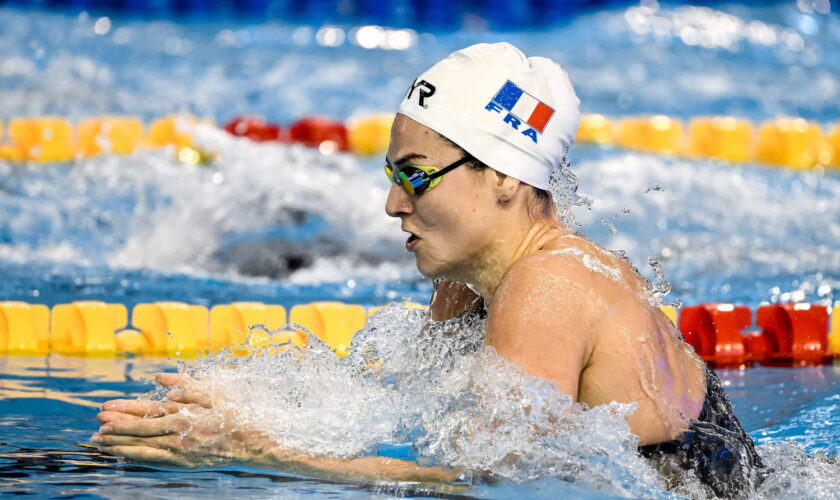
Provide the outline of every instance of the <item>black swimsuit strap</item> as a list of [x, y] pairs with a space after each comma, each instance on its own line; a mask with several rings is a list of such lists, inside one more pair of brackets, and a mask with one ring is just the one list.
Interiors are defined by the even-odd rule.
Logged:
[[731, 403], [716, 373], [706, 365], [706, 394], [702, 410], [698, 418], [690, 422], [688, 430], [678, 439], [661, 443], [639, 447], [639, 454], [652, 459], [663, 459], [669, 456], [674, 457], [681, 468], [694, 471], [695, 475], [719, 497], [730, 498], [744, 495], [760, 483], [764, 476], [764, 464], [755, 450], [754, 444], [732, 411]]

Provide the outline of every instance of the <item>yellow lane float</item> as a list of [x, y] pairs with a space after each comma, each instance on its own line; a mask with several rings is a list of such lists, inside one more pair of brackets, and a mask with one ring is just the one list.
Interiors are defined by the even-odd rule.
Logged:
[[14, 160], [44, 162], [56, 162], [69, 161], [75, 157], [74, 137], [73, 128], [69, 121], [61, 117], [37, 117], [35, 118], [20, 118], [12, 120], [9, 124], [9, 134], [11, 153]]
[[607, 145], [616, 143], [616, 132], [614, 124], [606, 116], [599, 114], [587, 114], [581, 116], [579, 126], [576, 137], [576, 141], [581, 142]]
[[824, 166], [831, 163], [832, 152], [830, 146], [818, 124], [799, 118], [781, 118], [763, 124], [759, 130], [758, 142], [756, 148], [756, 159], [763, 163], [788, 166], [798, 169], [807, 169], [817, 166]]
[[836, 304], [831, 313], [831, 318], [829, 340], [829, 351], [834, 354], [840, 356], [840, 310], [838, 310], [838, 305]]
[[101, 117], [83, 120], [77, 127], [77, 148], [78, 154], [84, 157], [90, 157], [105, 153], [124, 155], [132, 154], [136, 149], [142, 145], [144, 137], [143, 123], [137, 118], [131, 117]]
[[390, 140], [391, 127], [395, 116], [391, 114], [382, 114], [350, 120], [347, 126], [348, 134], [349, 148], [353, 153], [364, 156], [369, 156], [381, 153], [387, 150]]
[[117, 353], [126, 354], [143, 354], [149, 350], [149, 342], [145, 335], [141, 331], [133, 329], [125, 329], [115, 333]]
[[71, 304], [61, 304], [53, 307], [50, 325], [50, 341], [52, 350], [60, 353], [94, 355], [114, 355], [117, 351], [117, 339], [114, 333], [127, 325], [127, 308], [121, 304], [108, 304], [96, 301], [78, 301]]
[[682, 124], [679, 120], [663, 115], [656, 116], [627, 118], [620, 122], [618, 142], [622, 147], [649, 152], [668, 154], [678, 154], [682, 148]]
[[149, 126], [146, 135], [146, 144], [151, 147], [156, 148], [174, 145], [177, 149], [192, 145], [192, 138], [188, 131], [189, 127], [197, 123], [197, 118], [187, 115], [170, 115], [158, 119], [152, 122]]
[[705, 117], [692, 120], [689, 127], [689, 142], [685, 152], [690, 156], [699, 158], [704, 157], [713, 158], [738, 163], [746, 162], [753, 157], [752, 145], [753, 129], [751, 124], [746, 120], [729, 117]]
[[209, 313], [206, 307], [178, 302], [158, 302], [151, 304], [139, 304], [134, 307], [132, 315], [132, 326], [141, 332], [148, 342], [148, 352], [175, 355], [193, 355], [209, 347]]
[[[210, 311], [210, 319], [211, 329], [209, 347], [215, 350], [238, 344], [244, 344], [250, 335], [250, 344], [259, 347], [264, 347], [272, 343], [277, 344], [289, 341], [297, 345], [303, 345], [306, 340], [304, 335], [297, 332], [280, 332], [269, 334], [269, 332], [277, 330], [287, 323], [287, 316], [286, 309], [279, 305], [268, 305], [257, 302], [235, 302], [230, 304], [213, 306]], [[255, 324], [264, 326], [265, 330], [256, 329], [250, 330]]]
[[27, 355], [45, 355], [49, 353], [49, 310], [46, 305], [29, 304], [24, 302], [0, 301], [0, 353]]
[[669, 319], [673, 324], [677, 325], [677, 309], [672, 306], [663, 306], [659, 308]]
[[832, 155], [832, 160], [831, 164], [836, 167], [840, 167], [840, 121], [835, 126], [831, 132], [828, 137], [829, 146], [831, 147]]
[[346, 356], [347, 350], [350, 346], [352, 338], [356, 332], [364, 328], [366, 323], [366, 313], [364, 308], [359, 305], [346, 304], [339, 302], [315, 302], [310, 304], [294, 306], [290, 312], [290, 323], [298, 325], [305, 328], [335, 350], [339, 356]]

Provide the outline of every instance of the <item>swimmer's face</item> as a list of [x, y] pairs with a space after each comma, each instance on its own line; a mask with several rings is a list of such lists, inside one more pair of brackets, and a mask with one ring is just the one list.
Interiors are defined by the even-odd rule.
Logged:
[[[399, 185], [391, 184], [386, 206], [386, 214], [402, 219], [402, 230], [409, 233], [405, 249], [414, 253], [418, 269], [425, 277], [436, 278], [465, 279], [471, 275], [478, 261], [495, 237], [492, 221], [497, 205], [492, 185], [497, 177], [492, 169], [474, 171], [465, 164], [445, 174], [437, 186], [420, 195], [410, 195]], [[386, 157], [389, 164], [394, 167], [412, 165], [444, 167], [460, 159], [464, 154], [430, 129], [403, 115], [397, 113], [392, 129], [390, 146]]]

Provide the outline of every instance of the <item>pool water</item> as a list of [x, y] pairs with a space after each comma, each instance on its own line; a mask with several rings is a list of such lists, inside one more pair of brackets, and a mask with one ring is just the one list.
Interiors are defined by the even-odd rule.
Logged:
[[[840, 116], [840, 15], [807, 14], [788, 4], [751, 9], [732, 5], [726, 11], [692, 7], [614, 10], [584, 15], [547, 32], [418, 34], [408, 50], [368, 50], [348, 42], [337, 48], [318, 45], [315, 30], [306, 26], [193, 24], [112, 20], [107, 34], [96, 35], [96, 18], [0, 9], [0, 119], [45, 114], [63, 115], [73, 120], [104, 114], [130, 114], [149, 120], [172, 112], [187, 112], [224, 122], [239, 114], [255, 113], [281, 123], [320, 113], [339, 119], [392, 110], [415, 75], [453, 49], [480, 41], [509, 40], [529, 52], [553, 57], [568, 69], [585, 111], [619, 116], [636, 113], [663, 113], [683, 118], [722, 112], [759, 122], [780, 115], [795, 115], [830, 125]], [[211, 131], [200, 136], [201, 144], [221, 155], [210, 169], [184, 168], [166, 151], [142, 151], [128, 157], [105, 156], [70, 164], [34, 165], [0, 164], [0, 297], [52, 304], [77, 299], [136, 302], [175, 299], [206, 305], [239, 299], [293, 304], [322, 298], [377, 305], [406, 297], [424, 301], [431, 291], [404, 251], [398, 222], [384, 216], [386, 186], [381, 170], [382, 159], [325, 154], [295, 146], [256, 144]], [[571, 155], [582, 193], [593, 201], [591, 211], [578, 206], [575, 213], [588, 236], [608, 248], [625, 250], [645, 276], [652, 277], [646, 257], [659, 257], [675, 297], [689, 303], [712, 300], [757, 304], [763, 301], [804, 300], [831, 303], [838, 283], [840, 182], [836, 171], [799, 171], [668, 157], [577, 145]], [[288, 263], [302, 260], [303, 268], [290, 273]], [[683, 40], [686, 29], [700, 38]]]
[[[512, 41], [527, 53], [554, 57], [568, 70], [586, 111], [610, 114], [663, 113], [682, 118], [721, 112], [760, 121], [779, 115], [801, 116], [827, 125], [840, 118], [840, 16], [803, 12], [792, 3], [760, 8], [633, 8], [583, 15], [550, 31], [502, 33], [477, 31], [417, 36], [405, 51], [367, 50], [349, 43], [334, 48], [317, 44], [316, 26], [184, 24], [113, 19], [108, 33], [97, 34], [95, 17], [0, 10], [0, 119], [55, 113], [74, 120], [101, 114], [133, 114], [149, 120], [171, 112], [188, 112], [224, 122], [237, 114], [256, 113], [282, 123], [317, 113], [341, 119], [392, 109], [417, 73], [450, 51], [478, 41]], [[102, 300], [127, 304], [173, 299], [207, 306], [246, 299], [289, 306], [324, 299], [375, 306], [404, 298], [426, 302], [432, 290], [404, 251], [398, 223], [383, 214], [387, 186], [379, 159], [326, 154], [296, 146], [249, 143], [208, 127], [196, 132], [199, 143], [221, 155], [211, 168], [189, 168], [177, 163], [168, 151], [143, 151], [127, 157], [105, 156], [70, 164], [28, 165], [0, 163], [0, 298], [52, 305], [77, 300]], [[661, 156], [580, 145], [572, 150], [573, 167], [592, 206], [574, 209], [582, 231], [607, 248], [625, 250], [646, 277], [654, 278], [646, 259], [656, 257], [674, 288], [668, 297], [689, 304], [726, 300], [748, 305], [797, 300], [833, 305], [840, 283], [840, 180], [837, 170], [802, 171]], [[140, 380], [160, 370], [174, 371], [174, 361], [162, 359], [87, 359], [53, 356], [45, 358], [0, 357], [0, 492], [55, 496], [335, 496], [434, 495], [398, 486], [334, 483], [245, 468], [184, 472], [121, 464], [84, 445], [95, 428], [96, 406], [107, 399], [138, 395], [152, 388]], [[785, 470], [758, 492], [761, 496], [835, 497], [840, 473], [836, 460], [840, 445], [840, 376], [834, 366], [790, 369], [766, 368], [719, 372], [745, 426], [770, 462]], [[634, 489], [600, 492], [565, 481], [540, 480], [473, 488], [465, 495], [492, 498], [643, 494]], [[411, 457], [411, 452], [398, 442], [380, 453]]]
[[[145, 379], [160, 371], [173, 371], [173, 362], [160, 358], [116, 359], [73, 358], [54, 355], [48, 358], [1, 357], [0, 405], [0, 494], [33, 494], [39, 497], [98, 496], [106, 498], [176, 496], [186, 498], [230, 495], [260, 497], [327, 496], [337, 498], [412, 496], [437, 496], [433, 493], [404, 486], [357, 484], [319, 480], [242, 467], [200, 471], [184, 471], [122, 463], [90, 446], [89, 441], [99, 404], [111, 398], [139, 396], [153, 388]], [[793, 441], [810, 453], [820, 452], [835, 458], [840, 450], [840, 366], [804, 368], [763, 368], [718, 371], [742, 423], [758, 444], [760, 453], [766, 453], [768, 444]], [[837, 487], [836, 473], [840, 468], [836, 462], [798, 465], [795, 453], [784, 451], [771, 454], [771, 461], [791, 460], [786, 466], [795, 472], [784, 479], [790, 482], [784, 491], [768, 488], [761, 493], [767, 496], [787, 496], [792, 492], [802, 492], [805, 496], [830, 498], [837, 493], [826, 488], [826, 483]], [[480, 486], [463, 494], [467, 497], [496, 498], [554, 498], [562, 494], [602, 497], [575, 487], [574, 483], [543, 484], [536, 482], [492, 487]], [[387, 456], [410, 457], [410, 451], [396, 444], [379, 451]], [[807, 474], [820, 472], [818, 466], [827, 467], [835, 478], [817, 477], [819, 481], [809, 482]]]

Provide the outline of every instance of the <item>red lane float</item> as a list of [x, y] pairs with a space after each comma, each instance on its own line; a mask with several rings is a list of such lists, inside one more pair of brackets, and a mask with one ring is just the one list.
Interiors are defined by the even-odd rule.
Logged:
[[772, 366], [812, 366], [830, 362], [833, 356], [829, 351], [828, 330], [828, 307], [805, 303], [791, 303], [763, 306], [758, 309], [756, 324], [762, 331], [743, 331], [752, 325], [751, 310], [744, 306], [712, 303], [686, 307], [680, 311], [679, 328], [685, 339], [705, 361], [718, 368], [742, 368], [757, 362]]
[[757, 323], [769, 341], [771, 349], [765, 364], [784, 366], [812, 366], [829, 362], [832, 357], [829, 353], [828, 334], [828, 309], [824, 306], [806, 303], [786, 303], [759, 307], [757, 314]]
[[679, 320], [679, 329], [682, 333], [686, 342], [693, 346], [698, 354], [707, 362], [716, 367], [743, 367], [755, 358], [755, 353], [747, 352], [747, 345], [754, 345], [745, 343], [741, 331], [751, 326], [751, 312], [748, 307], [722, 303], [720, 304], [704, 304], [681, 308]]
[[235, 136], [245, 137], [257, 142], [276, 141], [285, 141], [286, 138], [281, 127], [275, 124], [267, 122], [259, 117], [237, 117], [227, 123], [224, 127], [226, 131]]
[[322, 148], [327, 146], [339, 151], [349, 151], [347, 127], [342, 123], [325, 118], [316, 117], [311, 118], [306, 118], [294, 123], [289, 129], [289, 136], [293, 142], [298, 142], [310, 147], [315, 147]]

